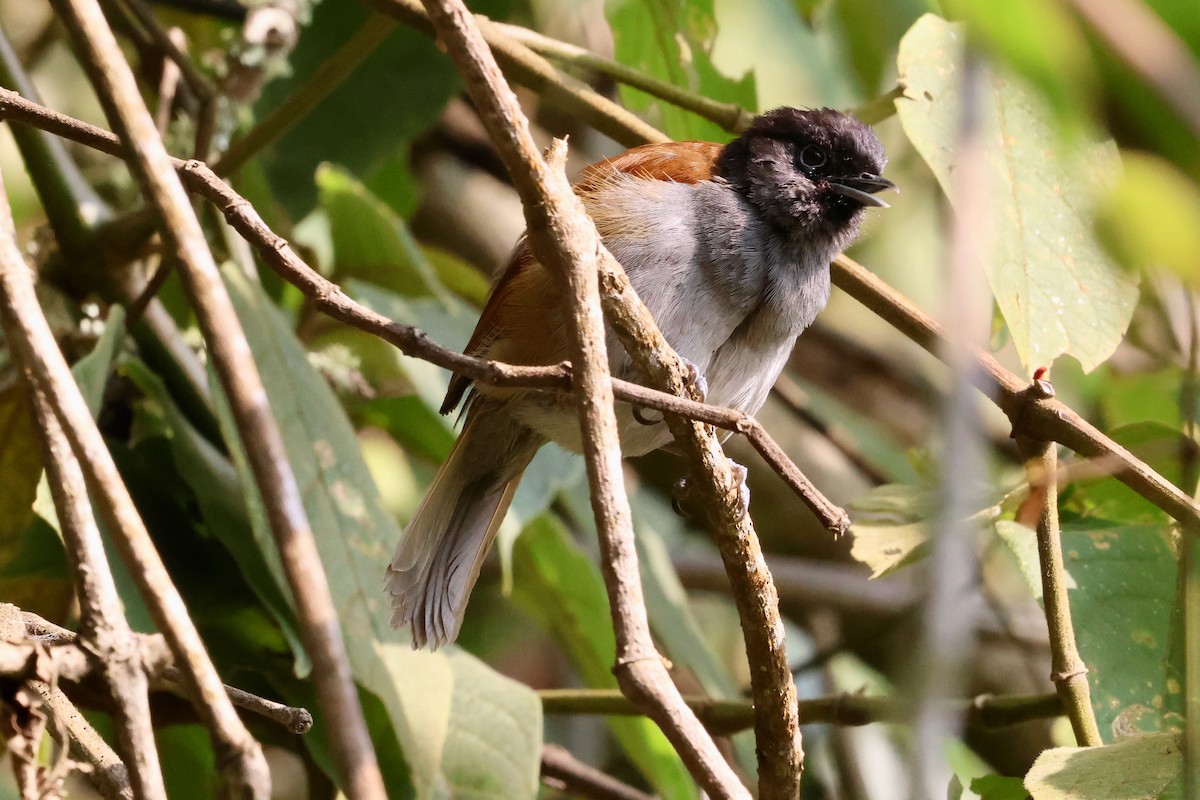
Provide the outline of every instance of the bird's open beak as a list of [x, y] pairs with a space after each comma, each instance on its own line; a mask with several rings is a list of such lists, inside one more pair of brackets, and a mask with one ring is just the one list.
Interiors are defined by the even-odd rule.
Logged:
[[874, 195], [885, 189], [898, 190], [897, 186], [890, 180], [868, 173], [857, 176], [848, 176], [830, 179], [829, 186], [834, 192], [850, 198], [863, 206], [883, 208], [890, 207], [888, 203]]

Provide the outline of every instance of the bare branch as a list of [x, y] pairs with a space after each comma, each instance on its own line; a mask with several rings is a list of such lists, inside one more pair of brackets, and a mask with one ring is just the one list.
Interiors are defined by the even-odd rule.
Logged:
[[652, 800], [651, 796], [621, 782], [601, 771], [579, 761], [567, 749], [551, 744], [545, 744], [542, 749], [541, 762], [541, 774], [543, 779], [558, 784], [573, 795], [590, 800]]
[[[1036, 441], [1024, 436], [1017, 436], [1017, 445], [1026, 461], [1026, 470], [1031, 488], [1040, 499], [1037, 533], [1037, 543], [1045, 613], [1051, 650], [1051, 676], [1073, 728], [1077, 742], [1082, 746], [1098, 746], [1103, 744], [1092, 705], [1086, 666], [1078, 653], [1068, 596], [1066, 571], [1064, 567], [1058, 509], [1058, 477], [1056, 445], [1052, 442]], [[1027, 391], [1038, 396], [1053, 395], [1053, 389], [1047, 381], [1038, 380], [1033, 382]]]
[[705, 790], [717, 797], [749, 797], [747, 792], [693, 714], [686, 708], [651, 638], [638, 569], [629, 504], [624, 485], [599, 293], [597, 259], [602, 247], [597, 234], [563, 172], [566, 143], [556, 142], [543, 162], [530, 135], [526, 119], [468, 10], [459, 0], [426, 0], [425, 5], [442, 43], [462, 74], [468, 91], [502, 157], [523, 200], [532, 251], [562, 282], [564, 302], [568, 303], [570, 349], [575, 367], [573, 374], [593, 507], [600, 540], [602, 568], [612, 610], [617, 647], [615, 673], [621, 688], [657, 722]]

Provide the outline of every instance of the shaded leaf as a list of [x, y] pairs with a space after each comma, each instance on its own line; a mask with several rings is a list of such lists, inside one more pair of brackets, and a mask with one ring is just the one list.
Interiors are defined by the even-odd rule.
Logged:
[[[616, 648], [606, 591], [597, 566], [571, 540], [563, 525], [551, 516], [541, 516], [525, 527], [514, 548], [514, 600], [552, 634], [567, 654], [584, 684], [590, 688], [617, 688], [612, 672]], [[637, 717], [609, 717], [607, 723], [626, 754], [664, 798], [693, 798], [697, 796], [695, 787], [675, 752], [660, 730], [649, 719]]]
[[[1026, 369], [1049, 364], [1062, 353], [1073, 356], [1089, 371], [1110, 356], [1127, 328], [1137, 296], [1136, 279], [1114, 266], [1093, 234], [1090, 215], [1095, 191], [1114, 180], [1118, 169], [1113, 145], [1068, 150], [1048, 124], [1042, 102], [1009, 73], [991, 73], [981, 97], [990, 216], [985, 264], [990, 285]], [[960, 77], [957, 68], [962, 58], [963, 28], [927, 14], [914, 25], [901, 43], [898, 64], [907, 92], [896, 104], [905, 132], [955, 202], [953, 172], [957, 163]]]
[[933, 497], [929, 490], [907, 485], [891, 484], [874, 488], [850, 504], [852, 523], [850, 534], [853, 539], [850, 555], [872, 569], [872, 577], [879, 577], [924, 555], [930, 532], [929, 518], [933, 509]]
[[1027, 800], [1028, 794], [1021, 779], [996, 775], [986, 775], [973, 779], [970, 784], [970, 789], [978, 795], [981, 800]]
[[1068, 592], [1080, 654], [1089, 670], [1092, 703], [1102, 735], [1107, 741], [1140, 733], [1171, 730], [1182, 725], [1182, 697], [1179, 665], [1170, 662], [1180, 657], [1171, 646], [1180, 633], [1172, 629], [1180, 623], [1172, 617], [1176, 598], [1177, 557], [1165, 526], [1120, 524], [1089, 519], [1066, 521], [1061, 529], [1065, 564], [1077, 587]]
[[436, 296], [440, 287], [433, 274], [433, 268], [401, 218], [351, 175], [342, 169], [326, 164], [318, 169], [316, 179], [322, 208], [328, 217], [333, 249], [333, 278], [339, 282], [354, 277], [398, 292], [409, 297]]
[[1183, 775], [1182, 737], [1174, 734], [1155, 734], [1101, 747], [1085, 748], [1057, 748], [1045, 751], [1038, 758], [1025, 779], [1025, 785], [1034, 800], [1184, 800]]
[[252, 524], [247, 512], [238, 475], [232, 463], [192, 427], [174, 403], [161, 380], [141, 362], [131, 359], [121, 366], [122, 371], [145, 395], [135, 405], [134, 437], [160, 436], [166, 441], [179, 476], [190, 488], [207, 531], [229, 551], [248, 585], [285, 634], [296, 660], [295, 669], [299, 676], [308, 675], [311, 665], [302, 644], [294, 613], [288, 600], [277, 583], [253, 537]]

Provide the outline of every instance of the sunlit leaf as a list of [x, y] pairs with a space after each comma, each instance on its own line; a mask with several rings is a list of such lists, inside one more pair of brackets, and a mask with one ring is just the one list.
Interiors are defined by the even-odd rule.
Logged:
[[850, 511], [853, 522], [850, 533], [853, 539], [850, 555], [872, 569], [872, 577], [879, 577], [924, 555], [930, 532], [929, 518], [933, 510], [933, 498], [928, 490], [906, 485], [892, 484], [874, 488], [851, 504]]
[[1173, 734], [1155, 734], [1101, 747], [1083, 748], [1058, 748], [1042, 752], [1025, 779], [1025, 786], [1034, 800], [1184, 800], [1182, 736]]
[[[981, 254], [990, 285], [1026, 369], [1049, 364], [1062, 353], [1074, 357], [1089, 371], [1111, 355], [1125, 332], [1137, 297], [1136, 279], [1115, 266], [1096, 240], [1090, 217], [1096, 191], [1117, 178], [1115, 151], [1110, 145], [1069, 152], [1049, 124], [1042, 102], [1013, 75], [1000, 71], [988, 75], [980, 100], [983, 117], [989, 216], [986, 247]], [[963, 28], [927, 14], [915, 24], [901, 43], [898, 64], [907, 92], [896, 104], [904, 130], [954, 202], [954, 171], [958, 165], [957, 143], [960, 115], [960, 65], [964, 43]]]
[[[609, 0], [605, 10], [614, 35], [616, 59], [675, 85], [711, 99], [737, 104], [751, 110], [757, 108], [753, 74], [747, 74], [735, 79], [721, 74], [712, 63], [711, 52], [717, 31], [713, 0]], [[671, 137], [680, 140], [699, 139], [726, 141], [730, 136], [715, 124], [669, 104], [656, 100], [641, 92], [622, 86], [619, 91], [626, 105], [647, 117], [651, 123], [662, 128]]]

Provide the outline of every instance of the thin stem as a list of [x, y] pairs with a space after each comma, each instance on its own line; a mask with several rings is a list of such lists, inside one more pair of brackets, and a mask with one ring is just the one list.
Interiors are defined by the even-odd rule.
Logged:
[[79, 711], [62, 690], [40, 681], [28, 681], [29, 685], [40, 695], [52, 730], [63, 730], [68, 741], [64, 743], [73, 759], [87, 763], [91, 767], [85, 773], [89, 781], [101, 796], [109, 800], [132, 800], [143, 795], [135, 795], [126, 766], [103, 738]]
[[133, 794], [138, 798], [167, 798], [151, 722], [147, 678], [139, 658], [137, 641], [126, 619], [86, 491], [83, 473], [58, 420], [42, 392], [36, 388], [30, 371], [26, 376], [37, 420], [46, 471], [66, 549], [74, 576], [80, 605], [81, 637], [102, 666], [106, 688], [116, 708], [117, 731]]
[[[513, 82], [524, 86], [539, 94], [547, 101], [625, 146], [633, 146], [647, 142], [666, 142], [670, 138], [621, 106], [596, 92], [583, 82], [565, 75], [544, 58], [499, 30], [485, 18], [477, 18], [483, 34], [495, 58]], [[433, 28], [425, 11], [417, 0], [361, 0], [366, 6], [389, 16], [427, 35], [433, 35]]]
[[[986, 728], [1000, 728], [1032, 720], [1061, 716], [1064, 712], [1063, 702], [1057, 693], [1002, 696], [982, 695], [973, 698], [942, 701], [951, 712], [965, 718], [968, 724]], [[843, 726], [861, 726], [879, 723], [901, 723], [907, 718], [907, 705], [903, 698], [843, 694], [799, 701], [800, 713], [806, 724], [831, 724]], [[537, 691], [545, 714], [568, 715], [638, 716], [642, 713], [634, 704], [615, 690], [550, 689]], [[685, 696], [684, 700], [714, 735], [731, 735], [754, 725], [753, 701], [747, 700], [719, 700], [698, 696]]]
[[736, 104], [720, 102], [683, 89], [614, 60], [596, 54], [582, 47], [555, 39], [525, 27], [492, 21], [491, 26], [542, 56], [571, 66], [594, 72], [631, 87], [702, 117], [733, 133], [747, 129], [755, 116], [752, 112]]
[[153, 544], [43, 314], [37, 302], [32, 272], [24, 262], [8, 225], [5, 230], [0, 233], [0, 298], [9, 344], [54, 411], [83, 470], [89, 491], [157, 626], [167, 638], [176, 659], [188, 676], [188, 690], [196, 709], [212, 732], [219, 760], [231, 766], [233, 784], [244, 788], [245, 795], [266, 798], [270, 779], [260, 749], [243, 726], [223, 692], [215, 670], [192, 621]]
[[387, 38], [395, 28], [396, 21], [373, 14], [354, 35], [318, 66], [306, 82], [253, 127], [245, 136], [234, 142], [212, 167], [217, 175], [233, 174], [258, 153], [275, 142], [294, 125], [310, 113], [354, 72]]
[[[1056, 446], [1052, 442], [1036, 441], [1020, 435], [1016, 441], [1026, 463], [1030, 484], [1042, 497], [1037, 528], [1037, 542], [1045, 613], [1049, 631], [1052, 665], [1051, 676], [1071, 723], [1077, 742], [1083, 746], [1103, 745], [1092, 706], [1086, 667], [1078, 654], [1068, 597], [1067, 578], [1063, 560], [1057, 500], [1058, 486]], [[1041, 396], [1052, 390], [1045, 381], [1035, 381], [1027, 391]]]
[[152, 9], [142, 0], [121, 0], [141, 25], [157, 48], [179, 69], [186, 83], [201, 104], [211, 101], [215, 94], [215, 89], [210, 81], [197, 67], [194, 62], [160, 23]]
[[547, 743], [543, 748], [541, 758], [541, 775], [544, 781], [552, 781], [575, 796], [589, 800], [652, 800], [651, 796], [632, 787], [595, 768], [581, 762], [564, 748]]

